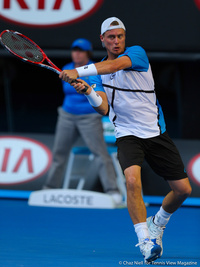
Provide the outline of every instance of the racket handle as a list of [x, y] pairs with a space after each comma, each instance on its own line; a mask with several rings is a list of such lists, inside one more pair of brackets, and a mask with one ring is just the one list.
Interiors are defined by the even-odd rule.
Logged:
[[[88, 86], [85, 85], [85, 89], [82, 90], [83, 94], [84, 93], [88, 90]], [[75, 80], [74, 80], [70, 83], [81, 83], [79, 81]]]
[[85, 89], [82, 90], [83, 94], [84, 93], [88, 90], [88, 86], [85, 86]]

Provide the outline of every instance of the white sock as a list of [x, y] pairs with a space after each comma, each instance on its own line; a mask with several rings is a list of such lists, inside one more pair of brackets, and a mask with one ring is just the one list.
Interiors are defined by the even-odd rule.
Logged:
[[172, 213], [169, 213], [165, 211], [162, 207], [162, 205], [160, 209], [157, 213], [154, 218], [154, 223], [159, 226], [162, 226], [160, 227], [166, 226], [166, 225], [168, 222]]
[[146, 222], [141, 222], [143, 223], [138, 223], [134, 225], [135, 231], [137, 235], [139, 241], [140, 240], [148, 238], [150, 239], [150, 237], [148, 229], [147, 224]]

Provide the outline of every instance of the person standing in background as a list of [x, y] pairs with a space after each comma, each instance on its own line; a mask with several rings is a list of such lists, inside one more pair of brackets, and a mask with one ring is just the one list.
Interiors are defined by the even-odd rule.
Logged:
[[[56, 127], [54, 144], [53, 149], [53, 160], [48, 175], [47, 179], [43, 187], [45, 189], [61, 188], [63, 183], [63, 178], [68, 158], [71, 150], [74, 144], [80, 136], [81, 136], [87, 146], [94, 155], [94, 162], [98, 167], [98, 173], [104, 192], [112, 196], [116, 204], [121, 204], [122, 200], [122, 197], [118, 189], [116, 179], [116, 175], [111, 158], [107, 151], [107, 147], [104, 138], [101, 118], [103, 117], [97, 113], [88, 102], [84, 95], [77, 94], [74, 88], [68, 83], [62, 81], [64, 96], [63, 106], [58, 108], [58, 118]], [[62, 69], [73, 69], [84, 65], [94, 63], [91, 59], [92, 55], [92, 45], [88, 39], [80, 38], [72, 42], [71, 51], [72, 62], [65, 65]], [[89, 77], [87, 76], [82, 79], [90, 84]]]

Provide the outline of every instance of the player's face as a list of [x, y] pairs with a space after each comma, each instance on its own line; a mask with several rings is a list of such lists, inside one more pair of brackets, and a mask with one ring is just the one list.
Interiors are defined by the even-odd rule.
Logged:
[[124, 29], [114, 29], [106, 32], [102, 35], [100, 35], [100, 38], [101, 40], [104, 44], [106, 49], [107, 49], [109, 59], [110, 58], [115, 58], [119, 55], [123, 53], [125, 49], [125, 33]]

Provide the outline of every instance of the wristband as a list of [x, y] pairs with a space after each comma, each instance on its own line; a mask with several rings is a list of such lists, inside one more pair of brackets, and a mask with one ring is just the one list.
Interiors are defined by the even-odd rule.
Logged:
[[94, 64], [88, 64], [90, 65], [86, 65], [81, 67], [76, 68], [76, 69], [78, 73], [79, 77], [92, 76], [94, 76], [98, 74], [97, 71], [97, 70]]
[[102, 100], [101, 96], [96, 93], [92, 87], [92, 90], [90, 94], [89, 95], [85, 95], [87, 98], [90, 104], [94, 107], [99, 107], [102, 103], [103, 100]]

